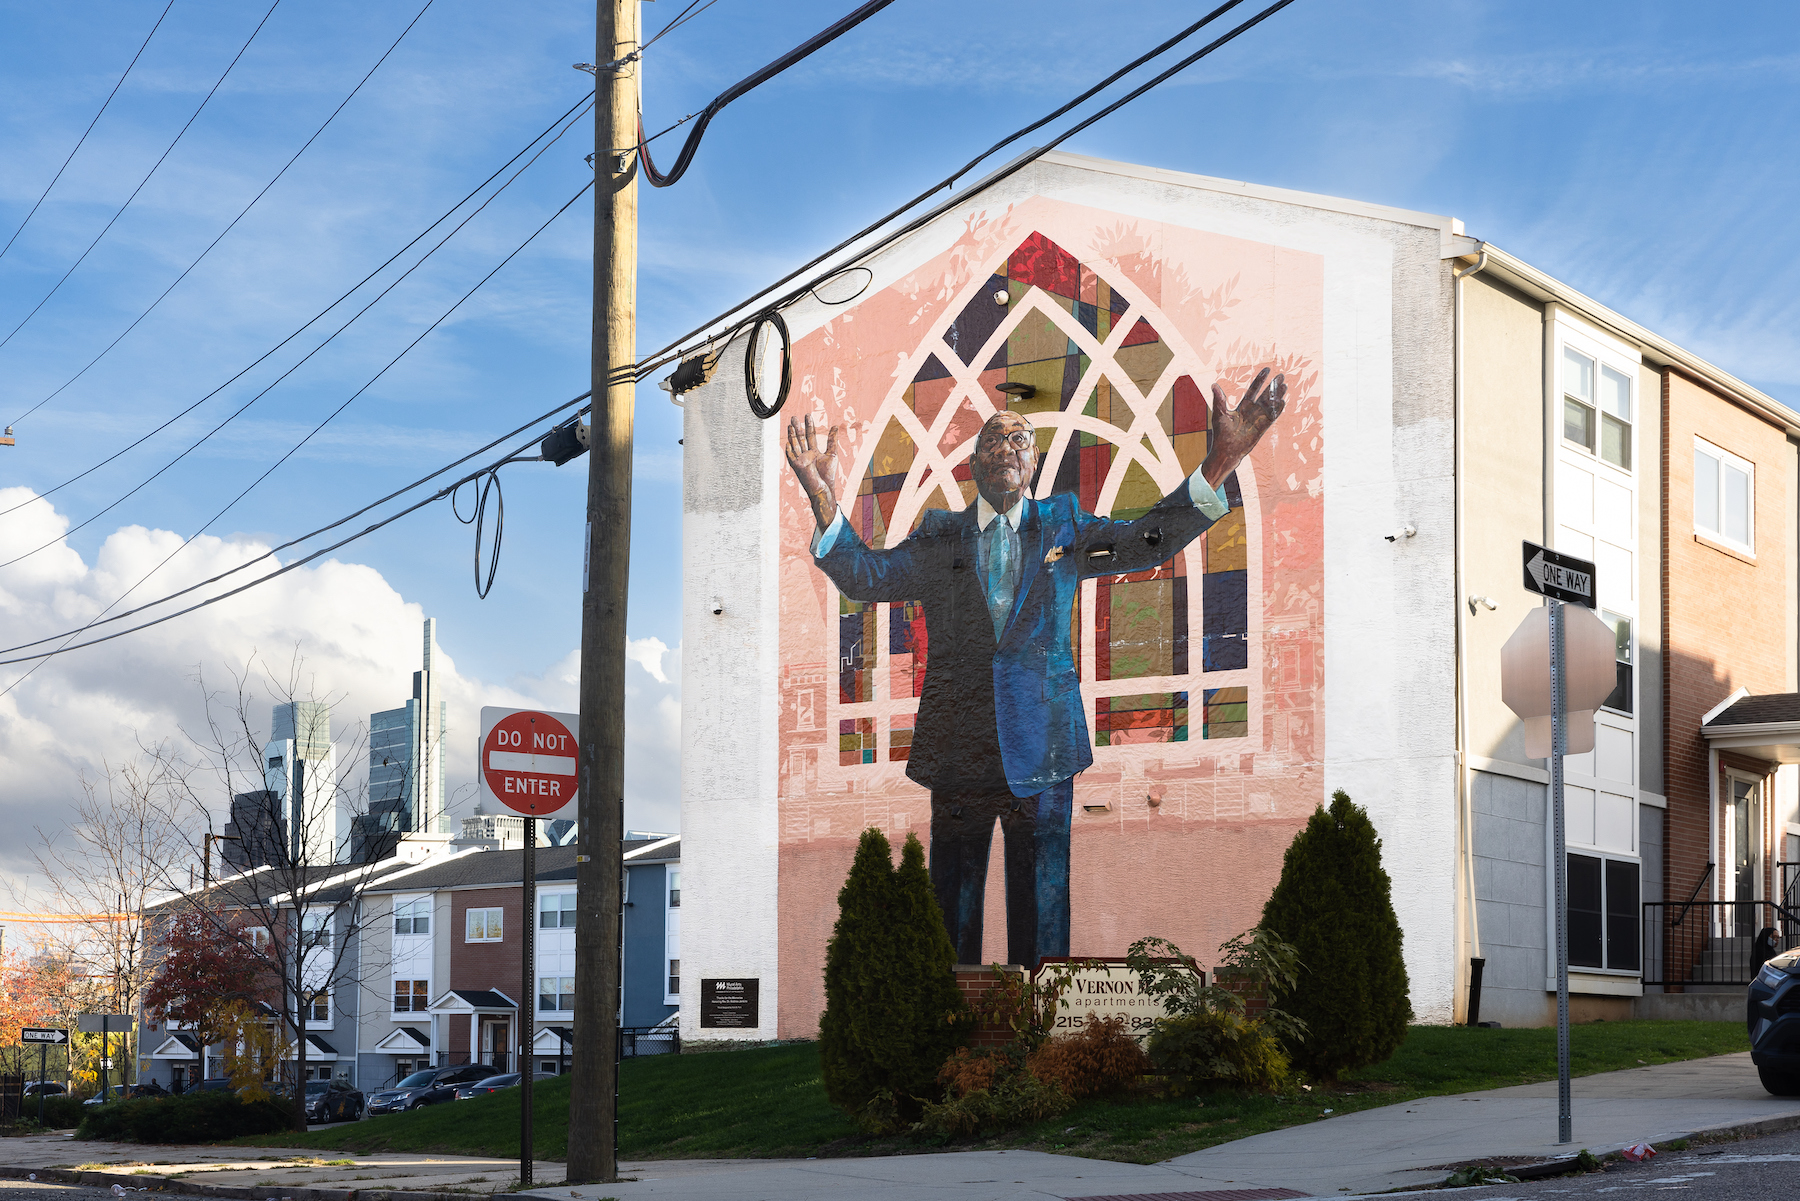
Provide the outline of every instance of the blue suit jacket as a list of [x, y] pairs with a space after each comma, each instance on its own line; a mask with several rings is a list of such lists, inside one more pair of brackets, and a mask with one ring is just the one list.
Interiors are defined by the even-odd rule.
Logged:
[[844, 595], [858, 601], [923, 602], [928, 634], [927, 669], [906, 774], [929, 789], [953, 791], [976, 783], [981, 773], [968, 748], [998, 741], [1007, 785], [1016, 796], [1031, 797], [1087, 768], [1094, 760], [1075, 664], [1071, 619], [1081, 578], [1145, 570], [1166, 561], [1210, 527], [1212, 520], [1193, 504], [1186, 481], [1136, 521], [1115, 521], [1086, 513], [1071, 494], [1059, 493], [1044, 501], [1026, 499], [1020, 523], [1021, 575], [1011, 615], [997, 643], [981, 577], [976, 505], [957, 513], [928, 509], [919, 528], [894, 548], [872, 551], [847, 524], [816, 562]]

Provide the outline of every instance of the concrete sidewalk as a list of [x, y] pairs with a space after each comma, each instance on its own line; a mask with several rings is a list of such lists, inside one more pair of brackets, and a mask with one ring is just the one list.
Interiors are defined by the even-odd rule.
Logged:
[[1429, 1099], [1365, 1111], [1247, 1138], [1155, 1165], [1124, 1164], [1034, 1152], [973, 1152], [891, 1157], [776, 1161], [652, 1161], [620, 1165], [627, 1181], [603, 1186], [549, 1186], [535, 1191], [544, 1198], [659, 1198], [692, 1201], [904, 1201], [945, 1198], [996, 1201], [1052, 1198], [1133, 1197], [1149, 1201], [1161, 1194], [1218, 1194], [1221, 1201], [1331, 1196], [1425, 1187], [1441, 1183], [1449, 1164], [1488, 1158], [1543, 1160], [1568, 1156], [1585, 1147], [1600, 1155], [1644, 1139], [1653, 1142], [1746, 1126], [1763, 1129], [1800, 1127], [1800, 1099], [1773, 1098], [1763, 1091], [1746, 1053], [1577, 1078], [1573, 1083], [1575, 1141], [1558, 1146], [1555, 1082]]

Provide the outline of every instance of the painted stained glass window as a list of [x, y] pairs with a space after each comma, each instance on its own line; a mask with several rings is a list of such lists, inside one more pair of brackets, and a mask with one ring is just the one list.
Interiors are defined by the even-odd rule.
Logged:
[[[1036, 425], [1041, 465], [1036, 496], [1071, 491], [1088, 512], [1128, 519], [1142, 515], [1166, 493], [1151, 473], [1177, 479], [1196, 469], [1207, 454], [1209, 409], [1206, 395], [1157, 326], [1165, 317], [1131, 301], [1104, 274], [1105, 264], [1085, 264], [1036, 232], [1019, 244], [993, 274], [965, 290], [962, 309], [941, 335], [920, 348], [911, 382], [882, 408], [856, 495], [844, 506], [866, 544], [879, 548], [899, 543], [929, 509], [973, 504], [976, 491], [965, 464], [977, 432], [1001, 399]], [[1239, 678], [1204, 688], [1208, 676], [1248, 668], [1249, 527], [1236, 476], [1225, 482], [1231, 512], [1182, 553], [1153, 570], [1093, 580], [1091, 630], [1074, 614], [1095, 745], [1242, 738], [1248, 735], [1249, 690]], [[840, 764], [876, 763], [879, 737], [873, 717], [849, 717], [878, 700], [915, 703], [923, 687], [927, 646], [925, 611], [918, 602], [879, 604], [839, 600]], [[888, 762], [905, 761], [911, 744], [911, 711], [882, 718]], [[1131, 681], [1182, 683], [1191, 676], [1196, 687], [1142, 692]], [[1029, 386], [1030, 396], [998, 391], [1001, 384]]]

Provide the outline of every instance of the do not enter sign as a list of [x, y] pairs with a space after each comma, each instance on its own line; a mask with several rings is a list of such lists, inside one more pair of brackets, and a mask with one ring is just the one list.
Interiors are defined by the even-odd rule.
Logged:
[[579, 719], [573, 714], [485, 707], [481, 712], [483, 734], [480, 746], [480, 775], [484, 793], [517, 813], [540, 819], [556, 816], [577, 799], [577, 746], [575, 732]]

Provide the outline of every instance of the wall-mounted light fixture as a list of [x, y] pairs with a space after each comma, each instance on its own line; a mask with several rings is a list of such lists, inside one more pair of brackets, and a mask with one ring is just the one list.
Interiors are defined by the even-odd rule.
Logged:
[[1405, 524], [1398, 529], [1383, 536], [1390, 543], [1403, 539], [1409, 539], [1415, 537], [1418, 531], [1412, 524]]
[[997, 390], [1021, 400], [1029, 399], [1035, 396], [1037, 391], [1034, 385], [1017, 382], [1007, 382], [996, 385]]
[[1498, 607], [1497, 602], [1489, 596], [1471, 594], [1467, 599], [1468, 607], [1472, 616], [1476, 614], [1478, 606], [1494, 612]]
[[998, 289], [993, 294], [993, 298], [996, 304], [1003, 306], [1009, 304], [1009, 292], [1005, 289]]

